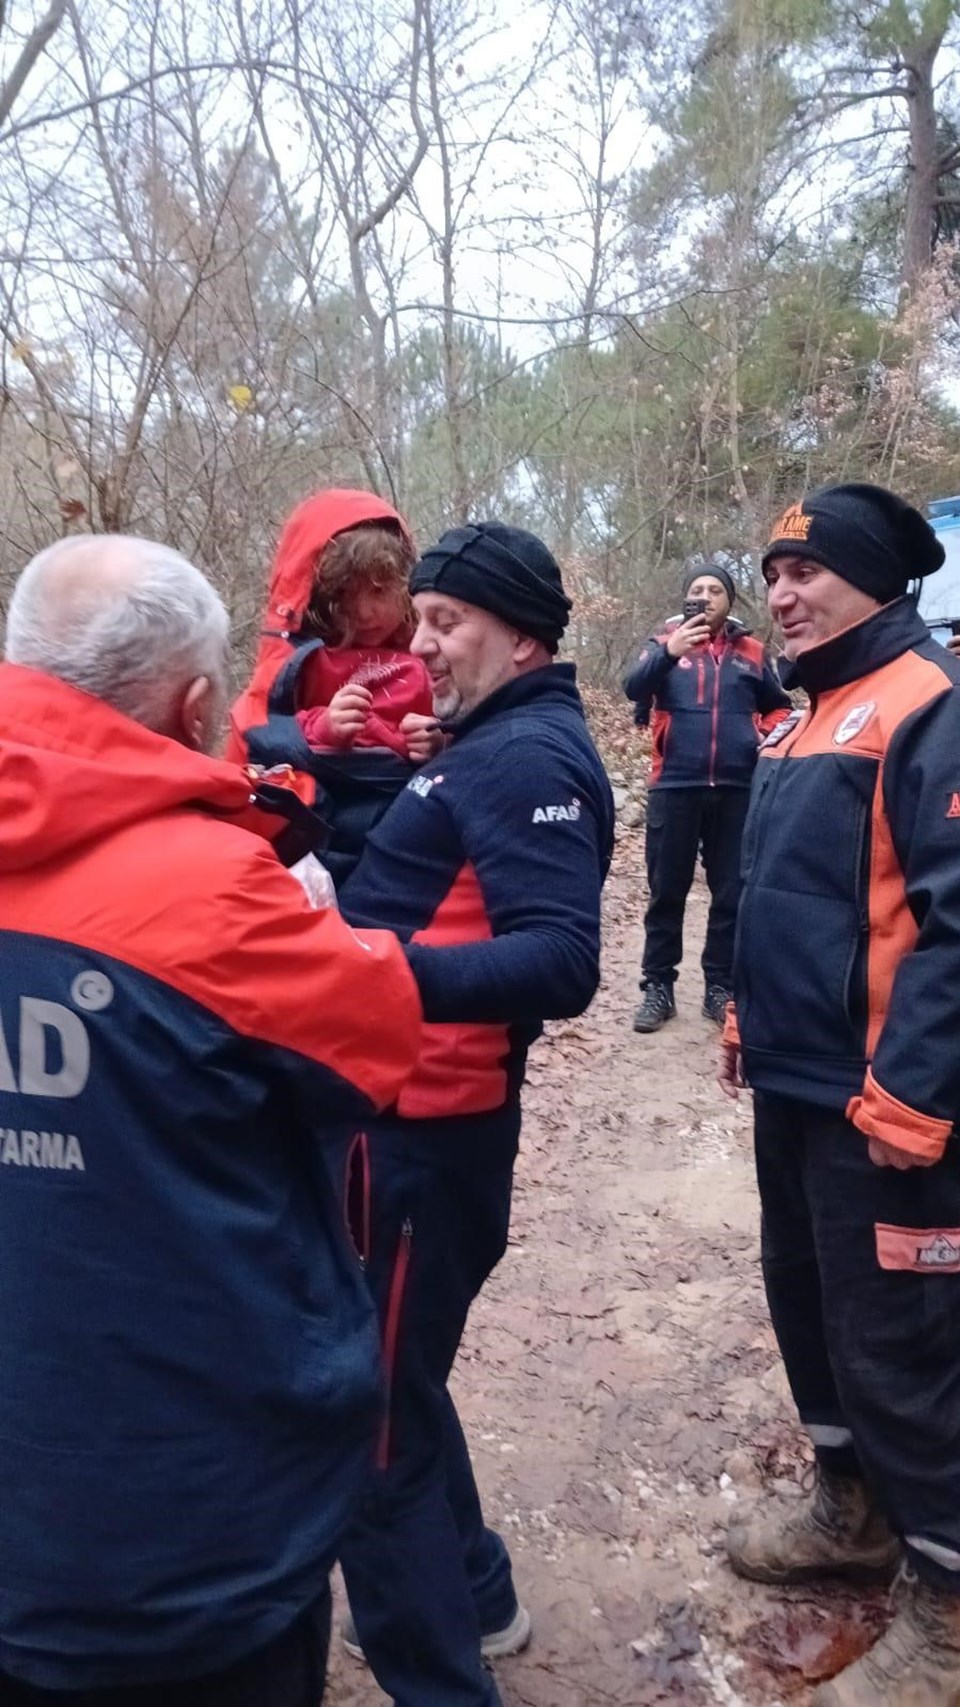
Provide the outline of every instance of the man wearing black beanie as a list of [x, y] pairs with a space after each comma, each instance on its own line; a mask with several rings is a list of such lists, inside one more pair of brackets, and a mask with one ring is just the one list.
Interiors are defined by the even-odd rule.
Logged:
[[795, 1401], [815, 1448], [818, 1480], [807, 1500], [769, 1501], [731, 1524], [727, 1547], [735, 1571], [754, 1580], [789, 1584], [822, 1574], [861, 1580], [896, 1578], [896, 1618], [876, 1647], [813, 1695], [813, 1707], [952, 1707], [960, 1700], [960, 1150], [955, 1130], [960, 1111], [960, 665], [929, 637], [906, 588], [943, 563], [943, 547], [920, 513], [892, 492], [859, 482], [815, 490], [780, 516], [762, 558], [770, 610], [781, 624], [790, 669], [783, 680], [806, 690], [809, 706], [775, 731], [760, 756], [746, 829], [732, 1010], [724, 1037], [720, 1085], [731, 1096], [746, 1082], [755, 1093], [755, 1144], [762, 1209], [762, 1263], [770, 1311]]
[[509, 1554], [501, 1538], [485, 1526], [468, 1453], [447, 1381], [470, 1305], [505, 1249], [526, 1052], [546, 1019], [582, 1013], [599, 978], [600, 893], [612, 849], [612, 793], [585, 723], [572, 665], [554, 659], [571, 610], [554, 557], [535, 535], [497, 522], [453, 528], [415, 566], [410, 585], [419, 624], [411, 646], [431, 675], [436, 713], [449, 738], [445, 751], [424, 765], [382, 817], [339, 901], [350, 923], [391, 927], [406, 945], [427, 1020], [420, 1059], [393, 1112], [354, 1137], [345, 1165], [348, 1207], [382, 1323], [389, 1400], [375, 1472], [341, 1559], [353, 1620], [343, 1634], [350, 1652], [367, 1656], [382, 1690], [400, 1707], [501, 1707], [496, 1681], [484, 1661], [518, 1652], [530, 1637], [531, 1619], [516, 1597]]

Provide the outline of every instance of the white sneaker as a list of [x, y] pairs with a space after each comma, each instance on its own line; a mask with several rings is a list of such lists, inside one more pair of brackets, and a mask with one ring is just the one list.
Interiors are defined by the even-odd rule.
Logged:
[[[486, 1659], [506, 1658], [517, 1654], [525, 1649], [530, 1640], [532, 1632], [532, 1621], [528, 1610], [518, 1603], [516, 1611], [509, 1624], [498, 1630], [481, 1635], [481, 1656]], [[340, 1640], [345, 1652], [358, 1661], [366, 1664], [366, 1657], [360, 1644], [352, 1614], [347, 1613], [340, 1626]]]
[[518, 1602], [516, 1611], [510, 1623], [500, 1630], [481, 1635], [481, 1655], [488, 1660], [513, 1656], [524, 1650], [530, 1641], [532, 1632], [532, 1621], [528, 1610]]

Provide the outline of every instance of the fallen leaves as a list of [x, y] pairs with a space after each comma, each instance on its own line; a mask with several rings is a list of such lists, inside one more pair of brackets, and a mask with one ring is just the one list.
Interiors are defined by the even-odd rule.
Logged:
[[749, 1671], [775, 1679], [783, 1693], [795, 1693], [806, 1685], [828, 1680], [860, 1658], [879, 1637], [888, 1619], [887, 1596], [882, 1592], [825, 1606], [809, 1598], [783, 1605], [748, 1630], [741, 1649]]

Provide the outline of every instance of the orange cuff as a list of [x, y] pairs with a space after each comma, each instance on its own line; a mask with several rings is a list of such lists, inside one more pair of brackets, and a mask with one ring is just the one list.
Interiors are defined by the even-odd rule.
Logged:
[[734, 1004], [731, 1000], [727, 1005], [721, 1043], [725, 1046], [732, 1046], [739, 1050], [741, 1042]]
[[861, 1132], [912, 1155], [935, 1161], [940, 1159], [952, 1129], [952, 1123], [923, 1114], [900, 1101], [882, 1088], [868, 1068], [862, 1094], [851, 1098], [847, 1105], [846, 1116]]

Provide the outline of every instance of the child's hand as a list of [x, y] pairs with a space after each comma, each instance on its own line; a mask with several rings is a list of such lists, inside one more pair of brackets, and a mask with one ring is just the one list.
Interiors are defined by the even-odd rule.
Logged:
[[370, 690], [356, 683], [344, 685], [334, 694], [327, 709], [327, 721], [332, 739], [339, 744], [346, 746], [352, 745], [365, 726], [373, 705], [373, 697]]
[[406, 714], [399, 724], [400, 733], [405, 737], [408, 755], [413, 763], [423, 764], [444, 746], [444, 738], [436, 718], [431, 716], [411, 712]]

